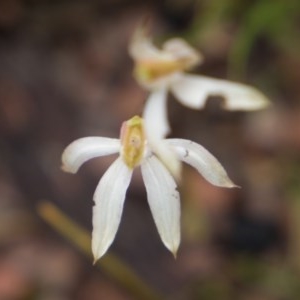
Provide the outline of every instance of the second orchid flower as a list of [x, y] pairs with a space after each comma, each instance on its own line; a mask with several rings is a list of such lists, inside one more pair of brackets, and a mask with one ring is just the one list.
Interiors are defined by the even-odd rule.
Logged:
[[261, 92], [254, 88], [245, 84], [235, 83], [225, 80], [211, 78], [200, 75], [193, 75], [184, 73], [201, 63], [203, 59], [202, 55], [185, 42], [183, 39], [177, 38], [170, 39], [163, 44], [162, 49], [157, 48], [146, 34], [144, 28], [139, 28], [135, 33], [129, 47], [129, 52], [135, 63], [134, 72], [135, 77], [142, 86], [151, 92], [150, 96], [146, 103], [143, 116], [147, 124], [153, 124], [154, 120], [157, 126], [152, 132], [156, 137], [164, 138], [170, 131], [166, 108], [167, 92], [170, 91], [177, 99], [182, 104], [193, 109], [200, 109], [204, 107], [208, 96], [222, 96], [225, 100], [223, 107], [228, 110], [243, 110], [248, 111], [261, 109], [269, 105], [269, 100]]

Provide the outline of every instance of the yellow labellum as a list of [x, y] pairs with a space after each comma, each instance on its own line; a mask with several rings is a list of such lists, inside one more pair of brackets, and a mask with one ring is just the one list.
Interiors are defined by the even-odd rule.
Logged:
[[186, 63], [184, 60], [172, 61], [161, 60], [157, 61], [149, 60], [147, 61], [141, 61], [137, 63], [134, 72], [135, 77], [139, 80], [142, 81], [150, 81], [150, 82], [178, 71], [182, 71], [186, 69]]
[[139, 164], [144, 155], [145, 145], [145, 137], [143, 123], [143, 119], [138, 116], [134, 116], [134, 117], [127, 121], [123, 123], [121, 130], [122, 153], [122, 157], [127, 166], [132, 169]]

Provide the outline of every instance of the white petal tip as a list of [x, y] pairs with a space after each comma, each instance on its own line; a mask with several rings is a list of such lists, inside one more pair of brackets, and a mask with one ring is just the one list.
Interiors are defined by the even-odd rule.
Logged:
[[225, 188], [241, 188], [241, 187], [237, 185], [232, 181], [228, 178], [225, 178], [224, 181], [220, 182], [219, 184], [215, 183], [214, 185]]
[[169, 246], [167, 247], [168, 249], [172, 254], [175, 260], [176, 258], [177, 260], [177, 256], [179, 245], [180, 244], [176, 243], [175, 244], [169, 247]]
[[246, 92], [248, 89], [248, 93], [246, 96], [243, 100], [237, 102], [235, 101], [230, 101], [225, 97], [225, 101], [223, 107], [223, 108], [227, 110], [238, 111], [255, 111], [265, 109], [271, 105], [272, 104], [268, 98], [258, 90], [255, 88], [244, 86], [247, 87]]
[[261, 100], [260, 104], [259, 104], [261, 108], [266, 108], [272, 104], [270, 100], [268, 98], [264, 97], [265, 98]]
[[225, 178], [221, 181], [219, 186], [221, 187], [228, 188], [241, 188], [241, 187], [237, 185], [226, 175], [226, 178]]
[[241, 189], [242, 187], [238, 185], [233, 184], [230, 188], [236, 188]]
[[93, 259], [94, 257], [93, 261], [93, 265], [95, 265], [98, 261], [98, 260], [104, 256], [107, 250], [106, 249], [103, 253], [103, 251], [96, 253], [93, 251]]
[[223, 187], [230, 188], [241, 188], [241, 187], [237, 185], [232, 182], [230, 183], [229, 183], [225, 186]]
[[98, 257], [94, 256], [93, 265], [94, 267], [96, 265], [98, 261], [103, 255], [99, 256], [96, 256]]
[[266, 109], [270, 106], [271, 106], [272, 103], [269, 101], [264, 101], [266, 102], [262, 103], [258, 109]]
[[176, 261], [177, 258], [177, 253], [178, 249], [174, 250], [176, 251], [172, 251], [173, 256]]
[[163, 240], [162, 236], [161, 236], [163, 243], [167, 249], [171, 252], [175, 260], [177, 257], [178, 250], [180, 242], [179, 240], [179, 243], [176, 237], [174, 241], [169, 241], [168, 243], [164, 240]]
[[[177, 257], [177, 255], [180, 243], [180, 237], [174, 236], [172, 241], [171, 239], [167, 244], [166, 241], [163, 241], [163, 242], [166, 247], [172, 254], [175, 260]], [[176, 235], [179, 233], [174, 234]]]
[[74, 161], [73, 157], [74, 155], [72, 149], [74, 144], [79, 143], [75, 141], [69, 145], [63, 152], [61, 158], [62, 165], [61, 166], [61, 170], [65, 171], [63, 172], [71, 173], [73, 174], [77, 172], [79, 168], [75, 166], [76, 165], [72, 162]]
[[253, 110], [255, 110], [264, 109], [268, 107], [272, 104], [270, 100], [262, 93], [258, 90], [254, 88], [253, 88], [257, 96], [256, 99], [257, 99], [256, 104], [257, 105], [253, 105]]
[[78, 171], [73, 168], [70, 168], [70, 167], [64, 164], [62, 164], [60, 168], [61, 168], [62, 171], [69, 173], [70, 173], [74, 174]]

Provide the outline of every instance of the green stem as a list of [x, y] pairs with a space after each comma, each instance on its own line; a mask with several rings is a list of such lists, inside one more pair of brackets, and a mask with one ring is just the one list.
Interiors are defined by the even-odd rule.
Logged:
[[[122, 261], [112, 254], [107, 254], [96, 263], [98, 267], [131, 293], [135, 299], [156, 300], [163, 299], [163, 297], [146, 285], [131, 268], [122, 262]], [[89, 233], [84, 229], [74, 222], [64, 214], [55, 206], [51, 203], [47, 201], [42, 201], [37, 205], [37, 210], [42, 219], [48, 223], [62, 235], [69, 240], [86, 255], [92, 258], [92, 255], [90, 247], [91, 238]]]

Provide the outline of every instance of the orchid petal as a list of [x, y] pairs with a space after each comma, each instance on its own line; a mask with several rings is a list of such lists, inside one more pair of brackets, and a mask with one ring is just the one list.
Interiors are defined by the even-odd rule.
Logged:
[[159, 234], [165, 246], [176, 256], [180, 241], [180, 197], [174, 180], [168, 171], [160, 161], [154, 156], [152, 156], [145, 159], [141, 166], [142, 174], [146, 188], [150, 208]]
[[92, 245], [92, 251], [96, 262], [107, 250], [113, 241], [115, 237], [121, 218], [126, 192], [132, 176], [132, 170], [127, 167], [120, 157], [119, 157], [108, 169], [101, 179], [95, 191], [94, 198], [95, 205], [93, 208], [93, 222]]
[[181, 139], [166, 139], [165, 143], [173, 148], [181, 160], [194, 167], [207, 181], [216, 186], [231, 188], [233, 187], [237, 187], [230, 179], [227, 174], [225, 170], [216, 158], [209, 152], [205, 148], [198, 144], [189, 140]]
[[111, 154], [116, 153], [120, 150], [120, 143], [119, 139], [115, 139], [102, 137], [84, 137], [86, 138], [81, 138], [71, 143], [64, 151], [62, 155], [62, 169], [67, 172], [76, 173], [82, 164], [89, 160], [89, 159], [97, 157]]
[[172, 60], [173, 56], [167, 52], [161, 50], [156, 47], [151, 39], [146, 33], [145, 29], [143, 28], [138, 28], [135, 32], [133, 36], [129, 45], [129, 53], [132, 58], [136, 61], [145, 60]]
[[208, 96], [223, 96], [225, 99], [224, 108], [230, 110], [255, 110], [264, 108], [270, 104], [269, 100], [259, 91], [252, 87], [243, 84], [230, 82], [225, 80], [215, 79], [203, 76], [193, 75], [184, 75], [172, 85], [171, 90], [181, 103], [193, 109], [199, 109], [204, 107]]
[[181, 178], [181, 174], [182, 166], [181, 161], [179, 160], [177, 155], [173, 149], [164, 143], [162, 139], [156, 139], [156, 140], [152, 138], [150, 141], [148, 138], [149, 147], [154, 154], [158, 157], [160, 161], [167, 169], [176, 180], [178, 182], [180, 182]]
[[200, 64], [203, 60], [203, 56], [186, 42], [186, 41], [180, 38], [174, 38], [167, 40], [163, 45], [163, 49], [166, 53], [170, 53], [174, 58], [175, 59], [180, 60], [184, 60], [186, 63], [186, 69], [188, 69], [195, 66], [195, 65]]
[[159, 158], [164, 164], [174, 177], [178, 180], [180, 179], [181, 169], [181, 164], [174, 152], [162, 142], [162, 139], [170, 132], [170, 128], [167, 117], [167, 97], [165, 88], [152, 92], [146, 103], [143, 116], [147, 138], [149, 144], [151, 149]]
[[144, 123], [145, 125], [147, 137], [151, 139], [151, 136], [154, 136], [156, 138], [164, 138], [170, 131], [170, 127], [168, 122], [167, 109], [167, 93], [166, 89], [158, 89], [160, 90], [153, 91], [146, 102], [143, 114]]

